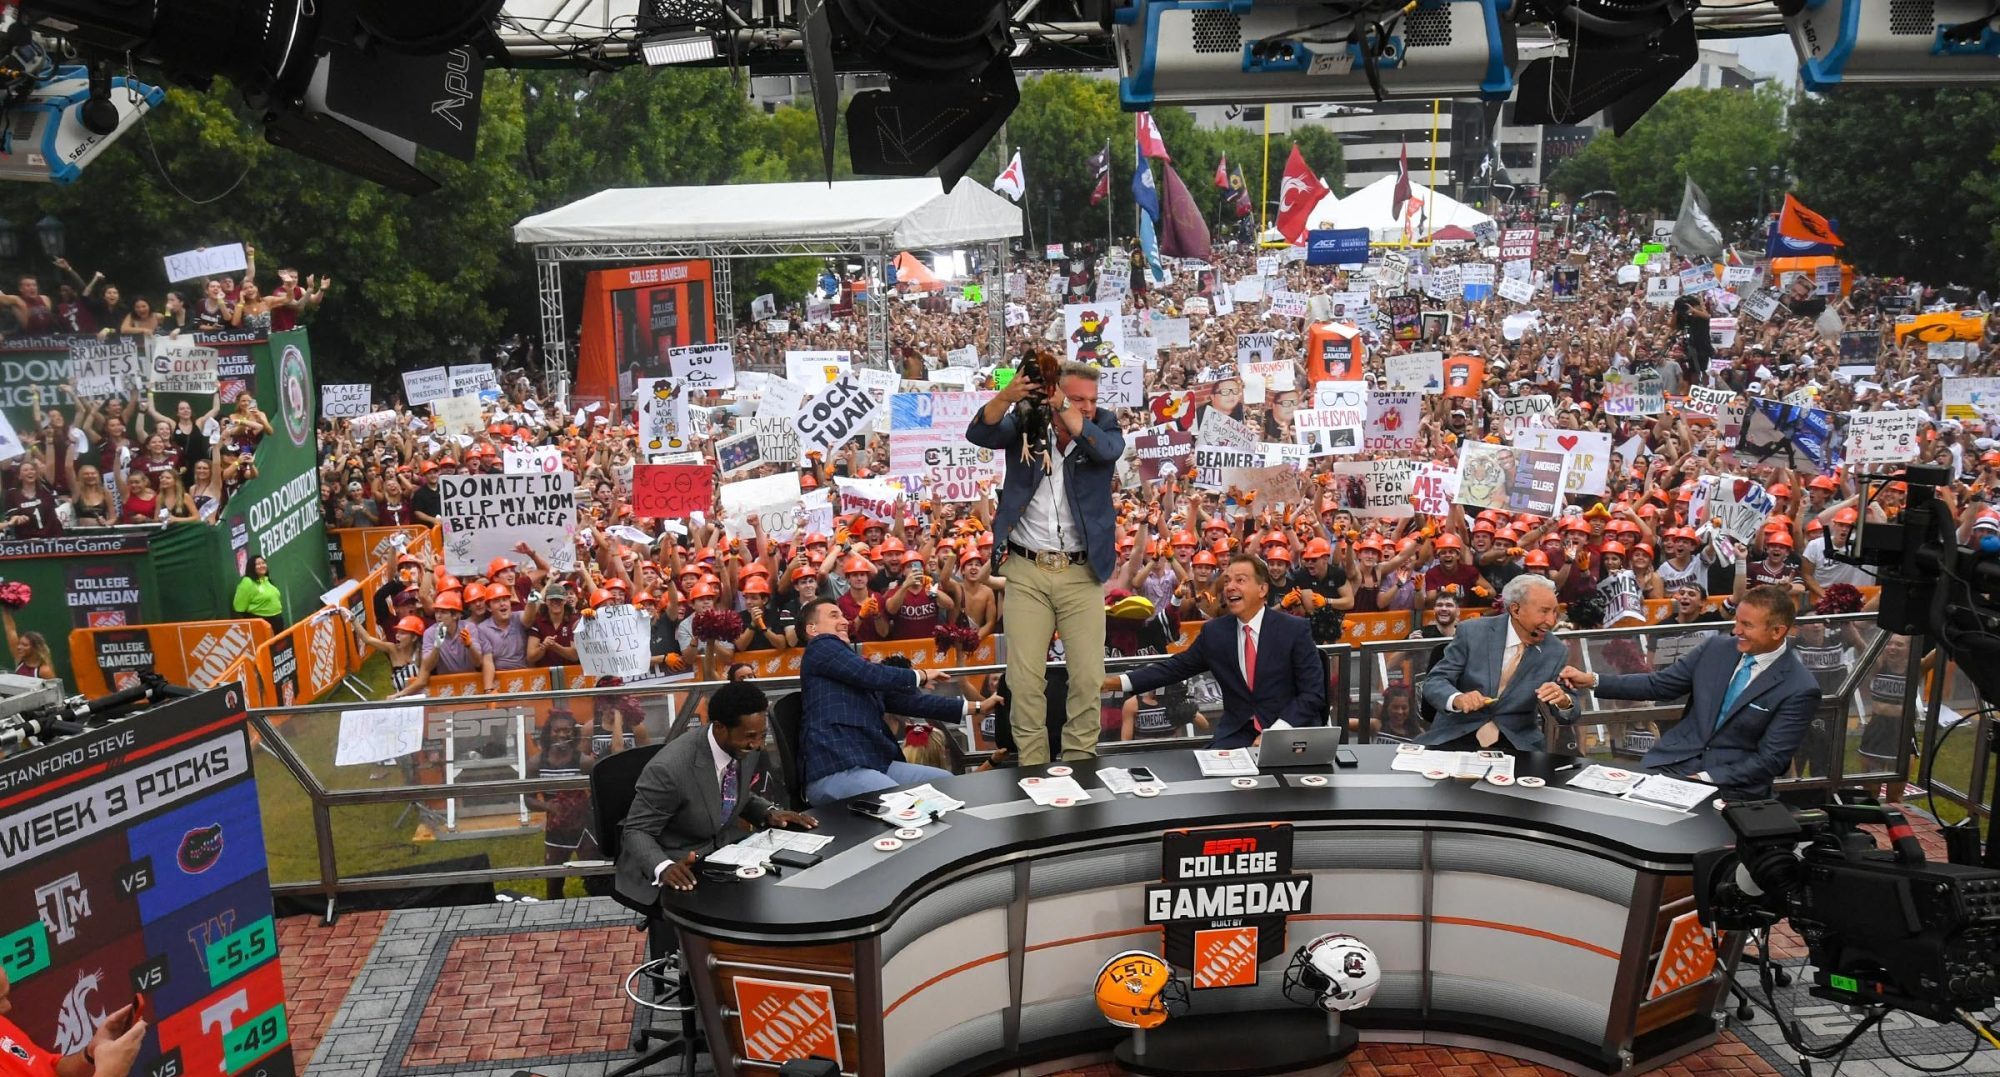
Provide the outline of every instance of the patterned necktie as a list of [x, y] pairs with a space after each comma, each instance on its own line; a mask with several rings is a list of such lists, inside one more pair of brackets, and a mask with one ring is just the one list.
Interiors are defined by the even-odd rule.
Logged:
[[1494, 693], [1496, 697], [1503, 694], [1517, 671], [1525, 649], [1525, 644], [1517, 643], [1507, 649], [1499, 682]]
[[737, 789], [739, 777], [739, 762], [732, 758], [723, 770], [721, 781], [722, 786], [721, 797], [721, 817], [726, 822], [731, 819], [737, 800]]
[[1244, 648], [1243, 653], [1244, 675], [1246, 688], [1254, 691], [1255, 671], [1257, 656], [1256, 644], [1253, 630], [1247, 622], [1244, 626]]
[[1750, 683], [1755, 660], [1755, 656], [1746, 654], [1742, 658], [1736, 671], [1726, 690], [1716, 721], [1716, 729], [1720, 728], [1729, 716], [1733, 705]]

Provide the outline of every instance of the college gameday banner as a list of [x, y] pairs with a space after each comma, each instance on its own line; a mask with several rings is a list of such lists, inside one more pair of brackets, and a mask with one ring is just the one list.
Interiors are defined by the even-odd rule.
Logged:
[[0, 962], [12, 985], [10, 1019], [57, 1054], [74, 1054], [88, 1044], [97, 1021], [143, 995], [152, 1028], [132, 1070], [133, 1074], [291, 1077], [295, 1072], [242, 689], [232, 683], [0, 762], [0, 937]]
[[259, 618], [75, 629], [69, 633], [69, 658], [78, 693], [95, 698], [137, 683], [139, 672], [153, 670], [175, 685], [204, 690], [228, 682], [231, 668], [241, 659], [252, 659], [271, 636], [270, 625]]

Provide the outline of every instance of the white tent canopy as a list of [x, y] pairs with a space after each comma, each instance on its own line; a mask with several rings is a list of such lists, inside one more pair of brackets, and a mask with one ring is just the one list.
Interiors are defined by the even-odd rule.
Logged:
[[[1369, 228], [1371, 240], [1387, 242], [1403, 239], [1403, 223], [1391, 211], [1396, 178], [1388, 175], [1338, 201], [1323, 200], [1310, 216], [1308, 227], [1314, 229], [1334, 229]], [[1428, 216], [1412, 238], [1418, 238], [1453, 225], [1472, 231], [1479, 225], [1493, 222], [1492, 217], [1412, 180], [1410, 184], [1411, 197], [1424, 201]]]
[[1020, 208], [977, 182], [963, 180], [947, 194], [935, 178], [741, 185], [608, 189], [571, 204], [523, 219], [514, 227], [517, 244], [659, 242], [730, 244], [747, 240], [837, 240], [850, 237], [882, 237], [890, 250], [945, 248], [1016, 238], [1023, 232]]

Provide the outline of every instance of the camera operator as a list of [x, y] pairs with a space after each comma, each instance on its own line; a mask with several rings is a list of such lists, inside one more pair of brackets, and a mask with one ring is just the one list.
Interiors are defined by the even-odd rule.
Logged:
[[[1052, 635], [1059, 632], [1066, 648], [1069, 687], [1061, 750], [1064, 759], [1095, 757], [1100, 726], [1098, 687], [1104, 677], [1105, 623], [1103, 585], [1115, 568], [1115, 512], [1112, 501], [1116, 464], [1125, 447], [1116, 414], [1097, 407], [1099, 371], [1088, 365], [1067, 363], [1053, 385], [1040, 385], [1023, 374], [994, 396], [968, 425], [968, 442], [1004, 453], [1006, 472], [993, 528], [996, 573], [1006, 578], [1002, 617], [1009, 642], [1008, 681], [1015, 688], [1011, 722], [1022, 766], [1047, 763], [1052, 752], [1044, 732], [1046, 656]], [[1024, 445], [1022, 419], [1015, 405], [1041, 392], [1052, 414], [1046, 445]], [[1047, 449], [1050, 466], [1045, 472], [1039, 451]]]

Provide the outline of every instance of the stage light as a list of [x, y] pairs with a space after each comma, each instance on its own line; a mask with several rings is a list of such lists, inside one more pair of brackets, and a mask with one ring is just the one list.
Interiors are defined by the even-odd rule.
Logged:
[[1535, 60], [1524, 67], [1519, 77], [1515, 122], [1522, 125], [1579, 123], [1602, 111], [1615, 134], [1622, 134], [1695, 64], [1699, 50], [1690, 0], [1531, 0], [1522, 7], [1519, 19], [1544, 21], [1569, 44], [1569, 55]]
[[643, 39], [639, 43], [642, 59], [647, 66], [664, 66], [704, 62], [717, 58], [718, 50], [714, 39], [706, 34], [694, 33], [690, 34], [669, 34]]

